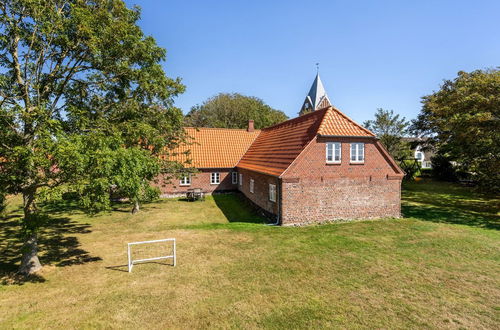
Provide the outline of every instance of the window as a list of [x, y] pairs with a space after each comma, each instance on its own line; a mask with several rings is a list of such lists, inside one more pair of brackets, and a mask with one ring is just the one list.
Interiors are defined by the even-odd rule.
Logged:
[[252, 179], [250, 179], [250, 184], [249, 189], [251, 193], [254, 193], [254, 180]]
[[415, 154], [415, 158], [420, 161], [423, 161], [424, 159], [423, 153], [419, 151], [418, 150]]
[[341, 143], [339, 142], [328, 142], [330, 143], [326, 143], [326, 162], [329, 163], [340, 163], [341, 161]]
[[353, 163], [363, 163], [364, 161], [364, 143], [351, 143], [350, 156], [350, 162]]
[[191, 176], [189, 175], [190, 176], [185, 176], [180, 179], [180, 186], [189, 186], [191, 183]]
[[232, 172], [232, 184], [237, 184], [238, 182], [238, 173], [236, 172]]
[[269, 200], [273, 202], [276, 202], [276, 185], [274, 184], [269, 184]]
[[220, 173], [216, 172], [212, 172], [211, 175], [211, 179], [210, 183], [213, 184], [219, 184], [220, 182]]
[[243, 180], [243, 176], [240, 172], [239, 177], [239, 185], [242, 186]]

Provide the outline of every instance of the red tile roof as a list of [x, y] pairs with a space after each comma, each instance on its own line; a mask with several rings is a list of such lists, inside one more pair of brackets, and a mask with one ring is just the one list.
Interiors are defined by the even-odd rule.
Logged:
[[282, 174], [302, 151], [309, 142], [317, 135], [334, 136], [347, 136], [374, 137], [374, 134], [357, 124], [337, 109], [330, 107], [315, 111], [268, 128], [263, 129], [261, 133], [253, 143], [238, 164], [238, 167], [278, 176]]
[[[170, 159], [174, 160], [184, 162], [188, 159], [192, 161], [191, 166], [199, 168], [234, 168], [238, 162], [259, 134], [260, 130], [249, 132], [245, 129], [204, 128], [196, 128], [188, 127], [184, 129], [190, 137], [187, 144], [182, 145], [173, 151], [178, 154]], [[183, 153], [190, 150], [188, 155]]]
[[344, 114], [339, 110], [333, 107], [329, 109], [328, 108], [318, 131], [318, 135], [329, 136], [348, 136], [373, 137], [376, 135], [371, 132], [358, 124]]
[[257, 138], [238, 164], [238, 167], [278, 176], [283, 173], [304, 148], [316, 135], [327, 109], [322, 109], [307, 114], [284, 122], [268, 128], [263, 129], [261, 133]]
[[[284, 172], [312, 139], [317, 135], [330, 136], [347, 136], [374, 137], [374, 134], [359, 125], [337, 109], [332, 107], [327, 107], [264, 129], [250, 132], [244, 129], [204, 128], [185, 128], [186, 133], [191, 137], [186, 144], [180, 146], [174, 152], [178, 154], [170, 159], [184, 162], [191, 159], [191, 166], [199, 168], [231, 168], [236, 166], [247, 169], [278, 176]], [[190, 150], [188, 155], [183, 153]]]

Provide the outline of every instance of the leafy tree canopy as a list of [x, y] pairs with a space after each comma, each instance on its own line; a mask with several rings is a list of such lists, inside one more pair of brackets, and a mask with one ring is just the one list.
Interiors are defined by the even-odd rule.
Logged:
[[406, 134], [409, 126], [409, 122], [398, 114], [394, 114], [394, 110], [385, 110], [381, 108], [378, 108], [375, 114], [375, 119], [366, 121], [364, 122], [364, 126], [378, 136], [381, 142], [386, 148], [393, 158], [399, 161], [410, 157], [410, 148], [408, 143], [403, 140], [404, 135]]
[[26, 238], [20, 272], [31, 273], [41, 268], [37, 253], [37, 233], [42, 217], [36, 203], [43, 198], [55, 198], [65, 189], [74, 189], [80, 193], [80, 201], [87, 209], [96, 211], [108, 207], [111, 187], [119, 190], [134, 201], [151, 196], [152, 191], [148, 183], [156, 174], [172, 164], [161, 162], [162, 156], [182, 140], [182, 112], [172, 106], [172, 98], [185, 89], [180, 80], [166, 77], [161, 64], [165, 59], [166, 51], [158, 46], [153, 38], [144, 35], [137, 23], [140, 17], [139, 8], [128, 9], [122, 0], [80, 0], [74, 1], [52, 0], [39, 1], [27, 0], [5, 0], [0, 2], [0, 184], [7, 193], [21, 193], [24, 201], [23, 232]]
[[272, 108], [257, 97], [246, 96], [236, 93], [229, 94], [222, 93], [210, 98], [200, 105], [194, 106], [186, 116], [185, 121], [186, 125], [197, 127], [243, 128], [246, 128], [250, 119], [254, 119], [254, 124], [256, 129], [264, 128], [279, 123], [288, 119], [284, 112]]
[[412, 125], [412, 130], [421, 135], [433, 136], [430, 142], [436, 146], [440, 154], [451, 160], [456, 162], [458, 166], [474, 175], [481, 186], [488, 190], [500, 192], [500, 130], [500, 71], [496, 69], [489, 69], [485, 70], [477, 70], [469, 73], [461, 71], [454, 80], [445, 80], [439, 91], [433, 93], [422, 98], [423, 107], [419, 115]]

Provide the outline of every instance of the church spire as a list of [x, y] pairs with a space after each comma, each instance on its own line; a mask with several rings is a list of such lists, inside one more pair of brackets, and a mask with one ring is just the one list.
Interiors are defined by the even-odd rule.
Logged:
[[299, 113], [301, 115], [323, 108], [331, 105], [330, 101], [327, 95], [324, 87], [319, 75], [319, 69], [315, 78], [307, 96], [306, 97]]

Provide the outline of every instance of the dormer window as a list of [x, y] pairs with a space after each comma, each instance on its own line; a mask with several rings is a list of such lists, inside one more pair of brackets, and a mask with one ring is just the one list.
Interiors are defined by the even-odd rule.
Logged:
[[339, 164], [342, 160], [342, 144], [339, 142], [327, 142], [326, 145], [326, 163], [329, 164]]
[[350, 163], [364, 163], [364, 143], [351, 143], [350, 154]]
[[339, 142], [330, 142], [326, 143], [326, 163], [341, 163], [341, 143]]

